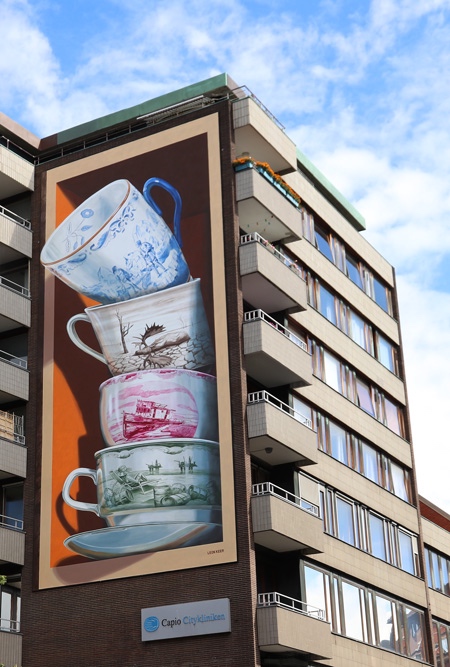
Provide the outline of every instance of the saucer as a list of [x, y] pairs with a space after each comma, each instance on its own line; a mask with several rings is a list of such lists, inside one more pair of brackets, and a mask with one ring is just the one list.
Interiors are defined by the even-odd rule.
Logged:
[[216, 524], [200, 523], [175, 523], [161, 524], [150, 523], [119, 527], [108, 527], [76, 534], [65, 539], [64, 544], [67, 548], [83, 556], [93, 559], [105, 559], [203, 544], [221, 540], [221, 526]]

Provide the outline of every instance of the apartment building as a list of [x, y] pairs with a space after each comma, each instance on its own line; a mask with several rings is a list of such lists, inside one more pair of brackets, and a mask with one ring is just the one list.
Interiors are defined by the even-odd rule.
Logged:
[[29, 277], [29, 265], [32, 255], [31, 200], [34, 187], [34, 157], [39, 141], [0, 113], [0, 230], [0, 462], [1, 496], [0, 550], [1, 574], [7, 580], [1, 587], [0, 616], [0, 661], [13, 665], [20, 663], [21, 653], [20, 603], [21, 575], [25, 552], [25, 535], [23, 519], [23, 489], [27, 466], [27, 448], [32, 437], [26, 438], [25, 422], [29, 391], [28, 342], [31, 319], [31, 299]]
[[[40, 140], [3, 118], [0, 151], [1, 456], [3, 511], [0, 546], [7, 582], [2, 588], [0, 659], [8, 666], [119, 665], [292, 667], [429, 664], [448, 666], [450, 517], [417, 495], [394, 269], [364, 238], [365, 220], [300, 151], [264, 105], [225, 74]], [[177, 241], [171, 252], [156, 254], [168, 227]], [[198, 296], [186, 305], [186, 289]], [[176, 253], [177, 269], [168, 264]]]

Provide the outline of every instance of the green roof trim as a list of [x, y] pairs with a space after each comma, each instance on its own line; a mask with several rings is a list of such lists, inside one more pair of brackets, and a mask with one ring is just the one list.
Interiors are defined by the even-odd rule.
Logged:
[[219, 89], [226, 89], [231, 90], [237, 86], [225, 72], [213, 77], [160, 96], [137, 105], [76, 126], [58, 133], [56, 142], [59, 144], [75, 140], [79, 138], [129, 121], [141, 116], [181, 103], [198, 96], [213, 92]]
[[314, 186], [340, 212], [357, 231], [364, 231], [366, 228], [365, 219], [357, 210], [331, 183], [309, 159], [297, 147], [297, 159], [300, 171], [304, 173]]

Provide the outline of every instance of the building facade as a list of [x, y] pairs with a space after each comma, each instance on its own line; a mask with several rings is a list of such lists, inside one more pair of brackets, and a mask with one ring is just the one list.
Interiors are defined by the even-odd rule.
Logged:
[[263, 104], [225, 75], [219, 76], [39, 141], [3, 117], [0, 150], [0, 352], [0, 447], [3, 505], [0, 546], [6, 583], [2, 588], [0, 659], [7, 666], [119, 665], [297, 667], [426, 663], [447, 667], [450, 624], [449, 585], [450, 545], [448, 516], [417, 495], [394, 269], [363, 237], [364, 219], [297, 148]]

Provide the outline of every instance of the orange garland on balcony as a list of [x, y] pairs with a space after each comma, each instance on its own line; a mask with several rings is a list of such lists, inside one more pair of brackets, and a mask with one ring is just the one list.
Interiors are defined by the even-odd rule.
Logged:
[[233, 162], [233, 166], [249, 163], [262, 168], [296, 201], [300, 204], [301, 202], [301, 198], [289, 185], [280, 175], [273, 171], [269, 164], [265, 162], [261, 162], [256, 160], [249, 156], [235, 158]]

